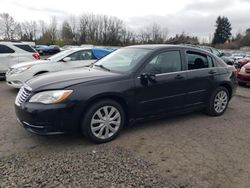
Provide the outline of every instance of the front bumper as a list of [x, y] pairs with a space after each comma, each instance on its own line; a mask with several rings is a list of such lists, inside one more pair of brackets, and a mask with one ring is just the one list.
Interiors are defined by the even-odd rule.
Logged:
[[51, 131], [47, 129], [46, 130], [46, 126], [40, 126], [32, 125], [24, 121], [22, 121], [17, 118], [17, 122], [24, 128], [28, 131], [32, 133], [45, 136], [46, 135], [51, 135], [64, 134], [64, 132], [61, 132]]
[[5, 79], [6, 78], [5, 74], [7, 73], [4, 72], [0, 72], [0, 79]]
[[9, 74], [9, 72], [7, 72], [6, 75], [6, 81], [7, 85], [8, 85], [15, 88], [21, 88], [24, 83], [20, 78], [20, 77], [13, 75]]
[[20, 89], [23, 85], [23, 83], [21, 81], [17, 80], [9, 81], [11, 80], [6, 80], [7, 85], [8, 85], [15, 88]]
[[39, 104], [25, 103], [20, 106], [15, 105], [15, 109], [17, 120], [22, 127], [31, 132], [40, 135], [47, 135], [62, 134], [68, 132], [75, 132], [79, 130], [80, 118], [79, 114], [74, 105], [60, 104], [55, 104], [49, 105]]

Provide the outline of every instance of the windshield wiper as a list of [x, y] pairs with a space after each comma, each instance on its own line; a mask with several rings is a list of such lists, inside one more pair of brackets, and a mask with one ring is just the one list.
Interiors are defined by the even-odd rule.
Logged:
[[109, 71], [111, 70], [106, 67], [100, 64], [101, 65], [96, 65], [96, 64], [93, 66], [99, 67], [107, 71]]

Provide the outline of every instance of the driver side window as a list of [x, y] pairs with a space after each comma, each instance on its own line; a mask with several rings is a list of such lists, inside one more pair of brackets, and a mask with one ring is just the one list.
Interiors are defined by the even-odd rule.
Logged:
[[92, 53], [92, 51], [90, 50], [86, 50], [82, 51], [79, 51], [72, 54], [67, 57], [70, 57], [71, 59], [71, 61], [76, 61], [85, 60], [89, 60], [94, 59]]
[[167, 73], [176, 72], [181, 71], [181, 56], [179, 51], [167, 51], [169, 52], [164, 52], [156, 56], [148, 63], [144, 69], [144, 73], [160, 74]]

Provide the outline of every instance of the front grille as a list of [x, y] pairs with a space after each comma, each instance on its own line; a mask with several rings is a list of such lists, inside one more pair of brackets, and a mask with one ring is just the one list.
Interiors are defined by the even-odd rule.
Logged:
[[17, 95], [15, 102], [15, 104], [19, 106], [26, 101], [31, 94], [32, 89], [28, 86], [27, 85], [23, 85], [25, 86], [22, 86]]

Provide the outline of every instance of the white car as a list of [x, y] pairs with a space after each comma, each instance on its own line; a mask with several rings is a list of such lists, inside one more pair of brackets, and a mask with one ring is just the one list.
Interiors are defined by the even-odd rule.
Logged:
[[36, 52], [37, 51], [27, 44], [23, 43], [5, 42], [0, 42], [0, 79], [5, 78], [5, 74], [8, 69], [12, 66], [19, 63], [24, 62], [32, 61], [40, 59], [40, 55]]
[[6, 81], [8, 85], [15, 88], [19, 88], [28, 80], [35, 76], [50, 72], [59, 71], [73, 68], [89, 66], [97, 60], [112, 52], [113, 51], [105, 49], [99, 48], [75, 48], [60, 52], [56, 54], [45, 60], [39, 60], [37, 61], [18, 64], [11, 67], [6, 74]]

